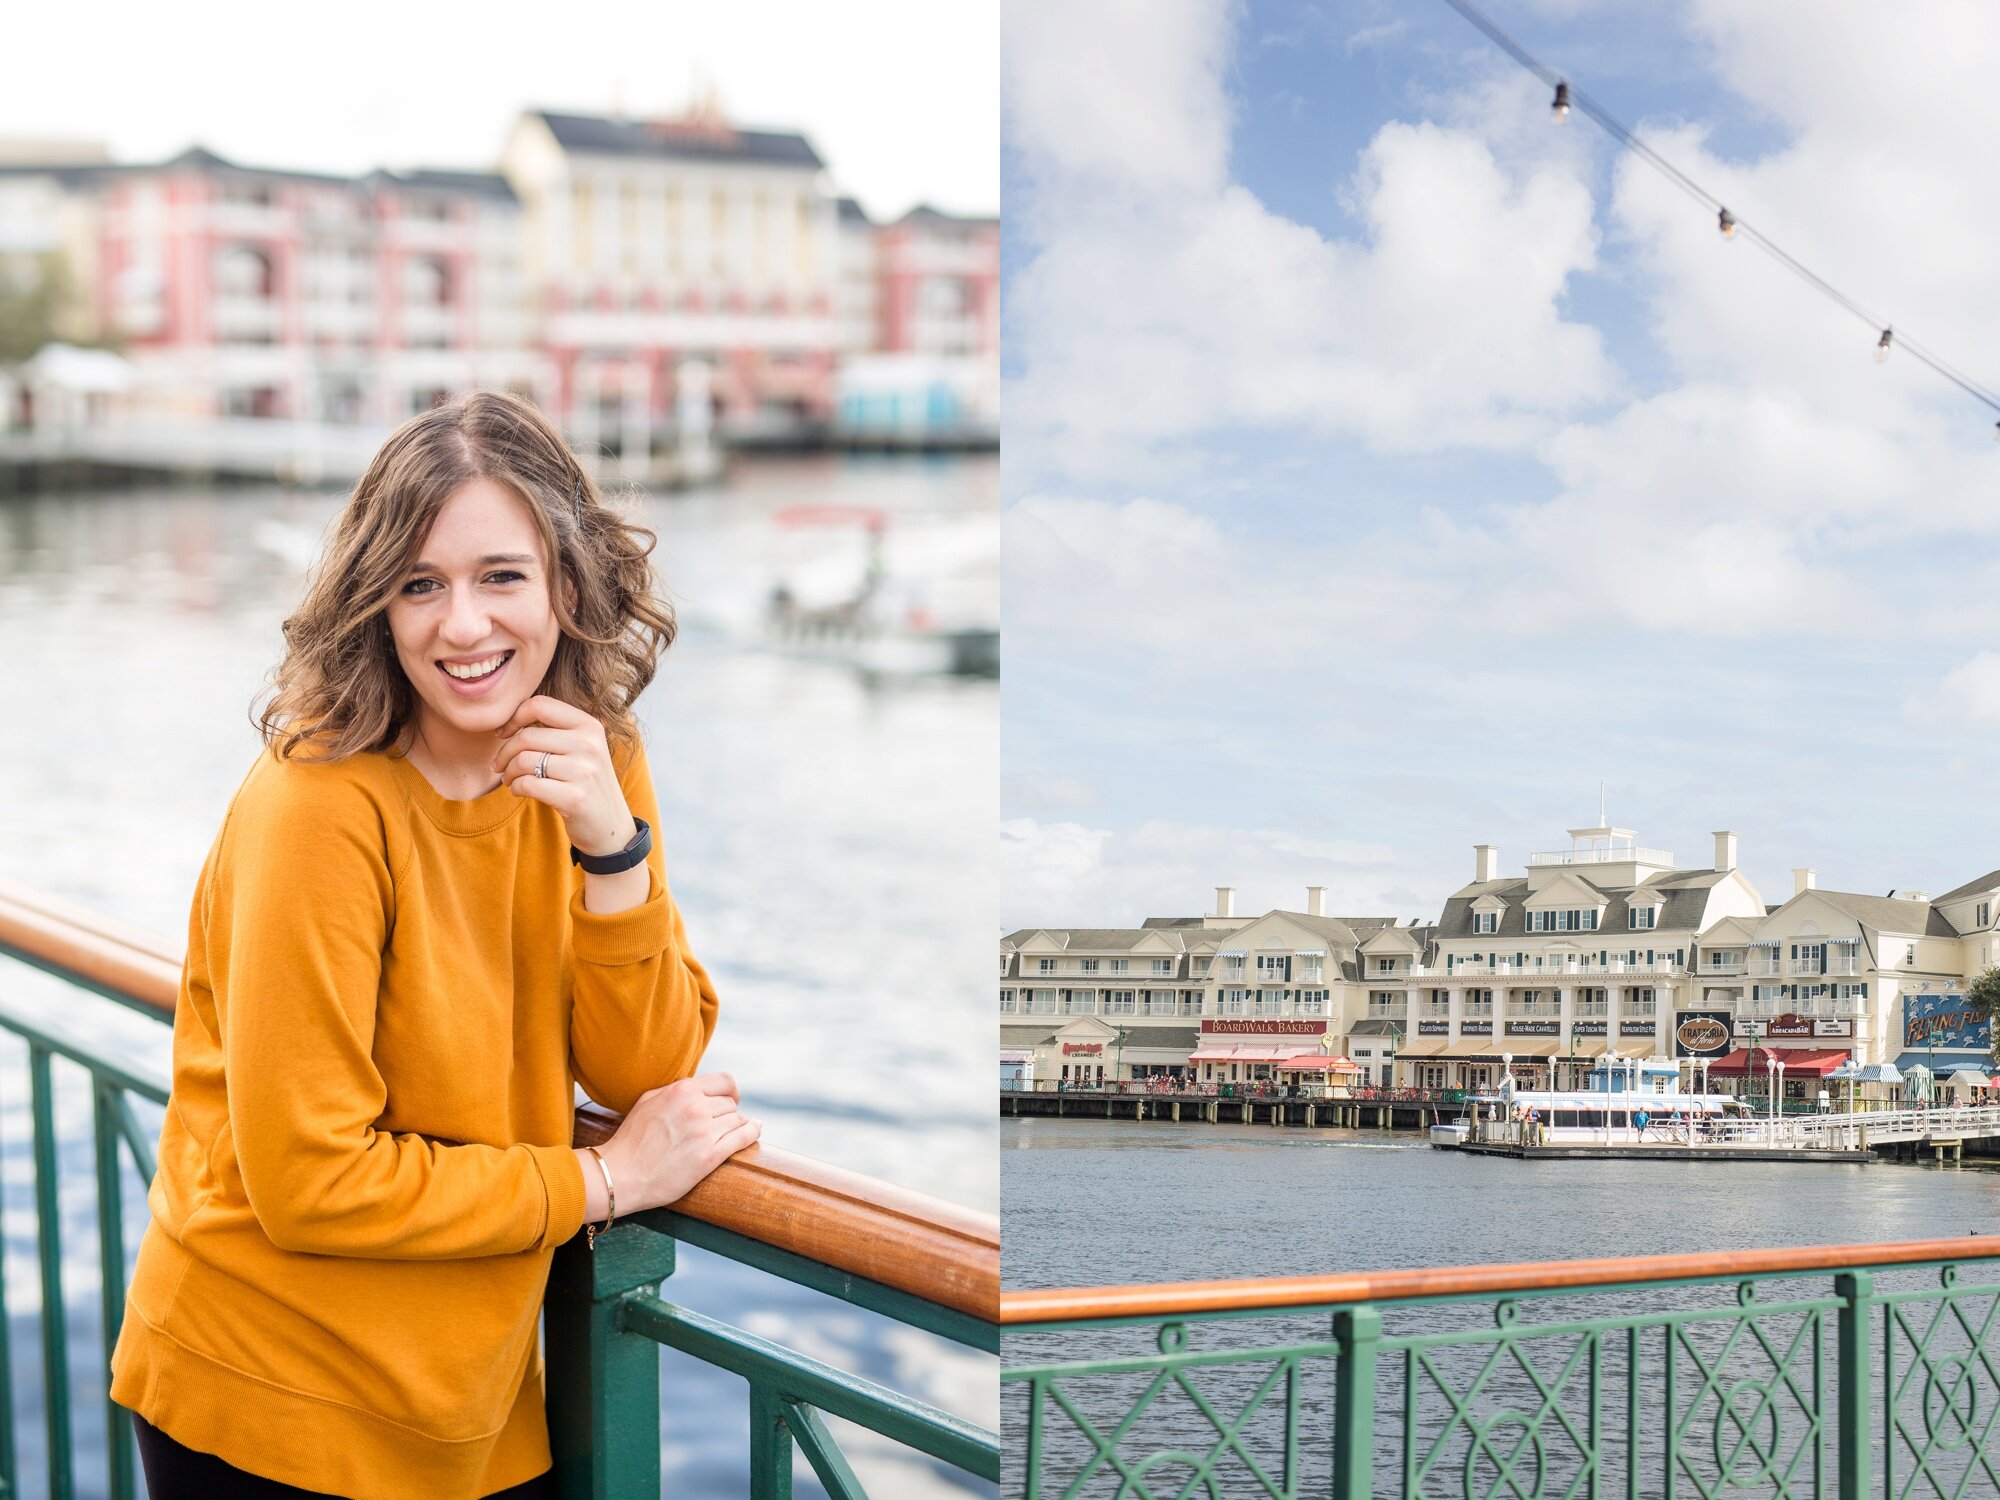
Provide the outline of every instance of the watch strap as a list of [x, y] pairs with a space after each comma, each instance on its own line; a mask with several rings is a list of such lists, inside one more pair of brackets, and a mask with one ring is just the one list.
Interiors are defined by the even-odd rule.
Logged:
[[596, 856], [586, 854], [572, 845], [570, 850], [573, 865], [579, 865], [586, 873], [607, 875], [620, 873], [636, 866], [644, 860], [652, 847], [651, 829], [647, 822], [634, 815], [637, 832], [631, 841], [621, 850], [608, 855]]

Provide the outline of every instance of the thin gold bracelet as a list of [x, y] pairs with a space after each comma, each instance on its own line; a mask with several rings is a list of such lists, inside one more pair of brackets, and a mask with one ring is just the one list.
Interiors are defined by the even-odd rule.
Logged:
[[[615, 1217], [615, 1191], [607, 1165], [595, 1146], [585, 1146], [585, 1150], [593, 1156], [603, 1177], [607, 1191], [607, 1217], [601, 1229], [608, 1232]], [[601, 1230], [598, 1225], [586, 1225], [587, 1248], [594, 1251], [595, 1235]]]

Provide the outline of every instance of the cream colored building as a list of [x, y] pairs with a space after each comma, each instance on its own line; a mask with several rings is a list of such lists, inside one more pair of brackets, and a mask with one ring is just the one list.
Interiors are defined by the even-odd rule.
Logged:
[[1407, 967], [1425, 950], [1429, 929], [1401, 928], [1389, 917], [1334, 917], [1324, 913], [1324, 888], [1308, 888], [1304, 911], [1274, 910], [1255, 917], [1235, 915], [1233, 888], [1219, 887], [1214, 911], [1199, 918], [1152, 918], [1136, 929], [1023, 929], [1001, 943], [1000, 1006], [1003, 1062], [1035, 1080], [1084, 1083], [1165, 1075], [1207, 1083], [1244, 1083], [1274, 1076], [1288, 1057], [1350, 1058], [1365, 1071], [1354, 1081], [1387, 1082], [1394, 1043], [1386, 1028], [1370, 1022], [1361, 1005], [1363, 969], [1371, 964]]

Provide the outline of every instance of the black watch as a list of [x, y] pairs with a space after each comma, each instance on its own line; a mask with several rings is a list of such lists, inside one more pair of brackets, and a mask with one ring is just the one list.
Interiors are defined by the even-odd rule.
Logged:
[[652, 843], [650, 826], [645, 821], [635, 816], [634, 820], [638, 831], [630, 842], [621, 850], [608, 855], [596, 856], [585, 854], [573, 845], [570, 850], [573, 865], [580, 865], [586, 873], [605, 875], [621, 873], [640, 864], [650, 851]]

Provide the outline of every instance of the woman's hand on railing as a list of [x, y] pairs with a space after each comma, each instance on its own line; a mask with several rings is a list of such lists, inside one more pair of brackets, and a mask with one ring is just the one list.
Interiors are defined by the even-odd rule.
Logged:
[[[619, 1216], [676, 1202], [729, 1157], [759, 1139], [761, 1124], [740, 1114], [739, 1088], [730, 1074], [710, 1072], [642, 1093], [609, 1141], [598, 1148], [610, 1172]], [[586, 1219], [597, 1223], [606, 1217], [608, 1205], [604, 1177], [587, 1151], [576, 1152], [586, 1185]]]

